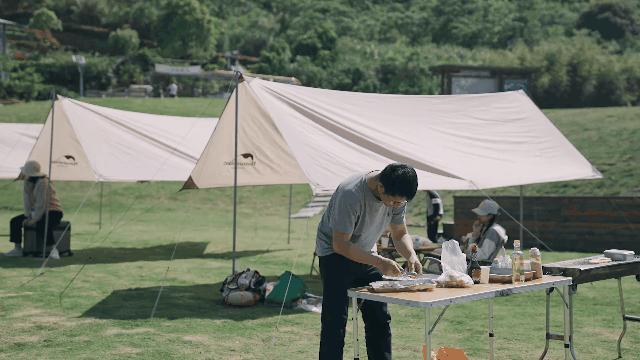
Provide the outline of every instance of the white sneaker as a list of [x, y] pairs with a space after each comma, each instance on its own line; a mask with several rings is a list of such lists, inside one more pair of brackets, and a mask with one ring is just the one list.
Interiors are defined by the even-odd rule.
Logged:
[[15, 257], [19, 257], [23, 256], [23, 254], [22, 249], [15, 248], [3, 254], [6, 256]]
[[60, 259], [60, 256], [58, 251], [57, 248], [53, 248], [51, 251], [49, 256], [51, 259], [58, 260]]

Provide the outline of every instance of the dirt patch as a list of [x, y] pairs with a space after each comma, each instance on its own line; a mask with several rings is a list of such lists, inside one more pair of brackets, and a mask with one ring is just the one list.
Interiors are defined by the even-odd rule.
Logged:
[[210, 345], [210, 341], [208, 337], [204, 335], [186, 335], [188, 336], [183, 336], [182, 339], [186, 341], [198, 343], [206, 345]]
[[0, 292], [0, 298], [4, 298], [22, 296], [26, 296], [34, 294], [32, 292], [16, 293], [12, 293]]
[[19, 335], [21, 336], [16, 336], [8, 337], [7, 341], [10, 343], [16, 344], [21, 343], [35, 343], [40, 341], [43, 339], [39, 336], [35, 335]]
[[110, 328], [106, 330], [105, 334], [109, 336], [115, 335], [126, 334], [133, 334], [146, 333], [155, 332], [155, 330], [150, 328], [138, 328], [128, 329], [114, 328]]
[[113, 351], [113, 353], [118, 354], [137, 354], [141, 352], [141, 350], [135, 348], [127, 347], [119, 347]]

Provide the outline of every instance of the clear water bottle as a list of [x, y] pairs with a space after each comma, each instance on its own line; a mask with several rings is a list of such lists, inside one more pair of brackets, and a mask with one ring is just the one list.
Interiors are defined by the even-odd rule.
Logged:
[[525, 281], [524, 256], [524, 255], [520, 248], [520, 240], [514, 240], [514, 248], [512, 256], [512, 282], [515, 284], [524, 283]]

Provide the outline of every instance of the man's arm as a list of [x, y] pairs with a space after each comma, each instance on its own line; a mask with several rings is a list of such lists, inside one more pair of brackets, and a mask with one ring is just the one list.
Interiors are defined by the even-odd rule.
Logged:
[[391, 234], [395, 248], [407, 261], [409, 265], [408, 271], [414, 271], [420, 273], [422, 268], [419, 260], [413, 248], [413, 242], [407, 230], [406, 223], [398, 224], [394, 224], [390, 224], [391, 228]]
[[333, 249], [336, 253], [356, 262], [371, 265], [380, 269], [383, 274], [387, 275], [396, 276], [400, 275], [401, 269], [395, 261], [385, 258], [379, 255], [375, 255], [367, 252], [355, 246], [350, 242], [351, 234], [343, 232], [335, 231], [333, 233], [332, 245]]

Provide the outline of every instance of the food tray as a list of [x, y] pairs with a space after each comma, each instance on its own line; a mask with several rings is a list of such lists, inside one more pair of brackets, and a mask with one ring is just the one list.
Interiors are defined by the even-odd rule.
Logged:
[[416, 280], [384, 281], [378, 281], [370, 283], [369, 291], [381, 293], [386, 292], [405, 292], [428, 291], [433, 290], [436, 286], [432, 280], [428, 279], [414, 279]]
[[[490, 274], [489, 278], [489, 282], [492, 283], [512, 283], [512, 274], [506, 275]], [[525, 281], [530, 281], [532, 280], [535, 273], [535, 271], [526, 271], [525, 274]]]

